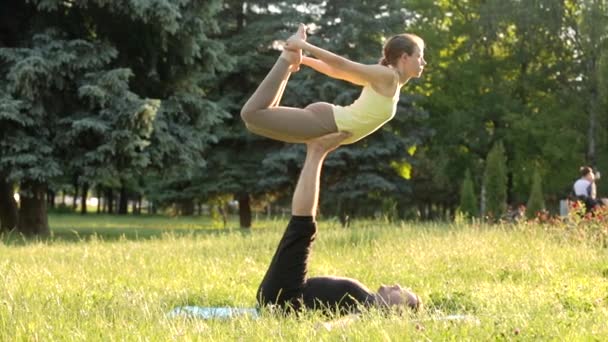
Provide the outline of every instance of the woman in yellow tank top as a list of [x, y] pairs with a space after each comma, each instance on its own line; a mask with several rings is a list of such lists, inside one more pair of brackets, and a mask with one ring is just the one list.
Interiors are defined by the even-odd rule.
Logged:
[[[379, 64], [369, 65], [354, 62], [306, 42], [306, 27], [301, 23], [298, 32], [287, 40], [284, 50], [273, 67], [241, 110], [241, 116], [248, 129], [254, 133], [274, 139], [287, 142], [302, 143], [316, 137], [340, 131], [347, 131], [352, 135], [341, 143], [349, 144], [359, 140], [375, 131], [394, 116], [399, 98], [400, 88], [412, 78], [420, 77], [426, 63], [423, 55], [425, 42], [419, 37], [412, 34], [402, 34], [394, 36], [385, 43], [383, 50], [383, 57]], [[363, 87], [361, 94], [355, 102], [348, 106], [339, 106], [323, 102], [316, 102], [302, 109], [298, 108], [278, 106], [290, 74], [298, 70], [301, 63], [333, 78], [344, 80]], [[315, 58], [302, 56], [302, 50], [312, 54]]]

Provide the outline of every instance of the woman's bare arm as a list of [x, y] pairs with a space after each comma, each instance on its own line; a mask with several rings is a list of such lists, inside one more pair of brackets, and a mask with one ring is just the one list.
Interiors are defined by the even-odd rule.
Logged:
[[317, 330], [324, 329], [328, 331], [330, 331], [334, 329], [335, 328], [342, 329], [347, 327], [351, 324], [360, 319], [359, 315], [355, 314], [352, 314], [332, 321], [326, 322], [321, 322], [315, 325]]
[[287, 41], [286, 46], [291, 49], [301, 49], [308, 52], [331, 68], [324, 71], [330, 71], [339, 78], [346, 80], [358, 85], [373, 84], [383, 88], [394, 83], [395, 75], [391, 69], [381, 65], [368, 65], [355, 62], [326, 50], [313, 45], [297, 37], [292, 37]]
[[356, 79], [349, 78], [348, 75], [341, 71], [332, 67], [326, 63], [321, 60], [314, 58], [303, 56], [302, 60], [302, 64], [303, 64], [313, 69], [318, 72], [322, 73], [330, 77], [343, 80], [359, 85], [363, 86], [366, 84], [361, 83]]

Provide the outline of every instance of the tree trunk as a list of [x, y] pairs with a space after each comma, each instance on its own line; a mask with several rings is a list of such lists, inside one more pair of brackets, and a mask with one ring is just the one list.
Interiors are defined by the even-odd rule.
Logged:
[[89, 187], [88, 183], [84, 183], [82, 186], [81, 201], [81, 215], [86, 215], [87, 211], [87, 199]]
[[107, 213], [109, 214], [113, 214], [114, 212], [114, 199], [113, 190], [110, 188], [109, 188], [106, 195], [107, 197], [106, 206], [107, 204]]
[[122, 215], [126, 215], [128, 212], [128, 196], [126, 187], [122, 184], [120, 191], [118, 214]]
[[138, 194], [134, 200], [132, 202], [132, 214], [134, 215], [138, 215], [140, 214], [138, 206], [140, 195]]
[[48, 208], [55, 208], [55, 199], [56, 195], [55, 191], [49, 190], [47, 192], [47, 204]]
[[77, 210], [77, 199], [79, 195], [79, 187], [77, 182], [74, 182], [73, 186], [74, 186], [73, 200], [72, 207], [73, 211], [76, 212]]
[[[599, 86], [600, 80], [598, 66], [601, 56], [601, 49], [590, 49], [587, 54], [586, 68], [588, 78], [587, 83], [589, 87], [588, 91], [590, 95], [589, 101], [587, 105], [589, 117], [588, 136], [587, 162], [591, 167], [596, 167], [597, 158], [596, 141], [596, 135], [598, 123], [598, 111], [600, 110], [599, 95]], [[599, 17], [596, 15], [590, 15], [588, 18], [591, 30], [588, 34], [591, 42], [601, 42], [601, 32], [602, 28], [601, 22], [597, 22]], [[600, 13], [600, 4], [595, 0], [590, 6], [590, 12]], [[599, 43], [592, 43], [592, 45], [599, 47]]]
[[18, 210], [17, 203], [14, 198], [14, 194], [13, 185], [7, 182], [3, 179], [0, 179], [0, 232], [7, 232], [16, 228], [18, 224]]
[[21, 204], [19, 212], [19, 218], [18, 231], [26, 235], [48, 235], [50, 232], [48, 224], [47, 210], [45, 197], [47, 190], [47, 185], [42, 183], [34, 182], [25, 182], [21, 184], [20, 200]]
[[483, 220], [485, 218], [486, 212], [486, 193], [485, 184], [482, 184], [482, 186], [480, 194], [480, 216]]
[[342, 228], [348, 228], [350, 225], [350, 219], [349, 210], [342, 200], [339, 200], [338, 203], [338, 209], [337, 207], [338, 217]]
[[96, 190], [98, 200], [97, 205], [97, 211], [96, 209], [97, 214], [100, 214], [102, 212], [102, 208], [103, 192], [102, 187], [98, 185], [96, 188], [97, 192]]
[[239, 212], [240, 228], [251, 228], [252, 220], [251, 206], [249, 193], [245, 192], [238, 193]]
[[180, 214], [186, 216], [193, 216], [194, 214], [194, 207], [195, 207], [193, 199], [185, 199], [180, 201]]
[[588, 139], [587, 164], [595, 168], [597, 167], [596, 146], [596, 133], [598, 124], [597, 123], [597, 113], [599, 110], [597, 91], [597, 87], [592, 86], [591, 93], [591, 102], [589, 105], [589, 116]]
[[223, 226], [224, 230], [227, 226], [228, 212], [227, 210], [228, 208], [227, 204], [220, 200], [217, 204], [218, 210], [219, 213], [222, 218]]
[[157, 208], [154, 201], [149, 201], [148, 204], [148, 214], [152, 214], [153, 215], [157, 213]]

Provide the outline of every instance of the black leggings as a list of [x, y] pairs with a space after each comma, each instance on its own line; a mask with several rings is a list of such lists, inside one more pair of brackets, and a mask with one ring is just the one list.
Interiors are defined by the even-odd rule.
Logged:
[[308, 266], [308, 260], [310, 253], [312, 242], [314, 241], [317, 228], [312, 216], [292, 216], [290, 221], [277, 249], [269, 267], [261, 283], [257, 293], [257, 299], [260, 306], [272, 305], [276, 305], [282, 308], [291, 308], [297, 310], [302, 306], [302, 295], [306, 282]]
[[591, 213], [596, 207], [605, 205], [604, 204], [601, 200], [594, 199], [590, 197], [586, 196], [577, 196], [577, 199], [581, 201], [585, 204], [586, 211], [584, 212], [589, 213]]

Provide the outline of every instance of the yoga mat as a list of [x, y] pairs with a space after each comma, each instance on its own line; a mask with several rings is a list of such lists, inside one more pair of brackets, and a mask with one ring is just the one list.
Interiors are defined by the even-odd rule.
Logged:
[[244, 317], [257, 318], [259, 314], [256, 308], [244, 308], [222, 307], [210, 307], [188, 306], [181, 307], [176, 307], [167, 314], [168, 318], [183, 317], [205, 319], [228, 319], [238, 317]]

